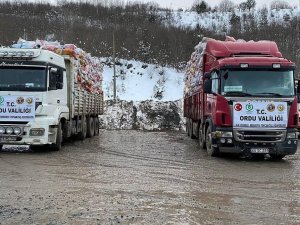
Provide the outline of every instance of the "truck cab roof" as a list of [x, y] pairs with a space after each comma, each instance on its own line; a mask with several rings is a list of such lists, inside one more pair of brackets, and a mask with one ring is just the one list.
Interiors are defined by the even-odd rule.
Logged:
[[276, 43], [272, 41], [260, 41], [256, 42], [252, 41], [246, 42], [242, 42], [236, 41], [237, 42], [228, 41], [222, 41], [211, 39], [210, 38], [207, 42], [206, 49], [206, 54], [213, 56], [218, 59], [218, 58], [222, 58], [234, 56], [239, 55], [253, 55], [270, 56], [282, 58], [282, 54], [279, 51]]
[[234, 67], [239, 66], [244, 63], [249, 65], [249, 67], [260, 67], [260, 66], [268, 68], [268, 67], [272, 68], [273, 64], [280, 64], [280, 67], [289, 67], [294, 68], [295, 64], [289, 60], [284, 58], [278, 48], [276, 43], [272, 41], [256, 41], [258, 42], [251, 41], [247, 42], [243, 41], [221, 41], [213, 39], [208, 39], [206, 44], [205, 53], [205, 70], [206, 72], [210, 71], [215, 68], [222, 67]]
[[12, 60], [16, 61], [20, 60], [21, 61], [43, 62], [47, 64], [52, 64], [62, 68], [65, 68], [64, 58], [61, 56], [53, 52], [47, 50], [41, 49], [27, 49], [7, 48], [1, 48], [0, 51], [0, 59], [4, 61], [8, 60]]

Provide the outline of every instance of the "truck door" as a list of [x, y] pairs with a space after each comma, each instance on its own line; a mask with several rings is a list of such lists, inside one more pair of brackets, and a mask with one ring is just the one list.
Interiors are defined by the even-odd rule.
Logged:
[[66, 82], [65, 71], [61, 68], [54, 67], [50, 67], [48, 74], [49, 74], [48, 78], [48, 90], [49, 94], [48, 99], [48, 104], [50, 104], [58, 106], [66, 106], [67, 104], [67, 94], [66, 89], [67, 91]]

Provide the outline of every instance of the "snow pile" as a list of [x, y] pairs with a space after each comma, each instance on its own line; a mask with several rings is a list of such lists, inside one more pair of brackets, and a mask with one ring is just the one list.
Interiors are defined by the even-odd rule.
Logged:
[[182, 100], [174, 101], [163, 102], [155, 101], [151, 100], [138, 102], [128, 101], [119, 101], [115, 103], [111, 100], [107, 100], [104, 115], [100, 116], [100, 127], [103, 129], [127, 129], [150, 130], [157, 130], [157, 131], [166, 129], [171, 130], [184, 130], [184, 120], [182, 110]]
[[117, 102], [113, 102], [113, 66], [110, 58], [101, 58], [104, 65], [103, 87], [106, 103], [104, 115], [100, 116], [101, 127], [104, 129], [128, 129], [151, 130], [163, 130], [167, 129], [174, 130], [183, 130], [184, 121], [183, 114], [183, 107], [182, 103], [184, 82], [184, 73], [177, 71], [173, 68], [163, 67], [157, 65], [144, 63], [139, 61], [118, 59], [116, 65]]

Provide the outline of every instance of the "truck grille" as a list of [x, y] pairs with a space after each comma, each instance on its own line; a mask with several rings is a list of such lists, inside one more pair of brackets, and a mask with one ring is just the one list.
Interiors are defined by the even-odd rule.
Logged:
[[233, 132], [235, 140], [239, 141], [240, 142], [250, 142], [263, 143], [267, 143], [282, 142], [285, 140], [286, 136], [286, 131], [282, 130], [267, 130], [261, 131], [243, 130], [234, 130], [234, 132]]

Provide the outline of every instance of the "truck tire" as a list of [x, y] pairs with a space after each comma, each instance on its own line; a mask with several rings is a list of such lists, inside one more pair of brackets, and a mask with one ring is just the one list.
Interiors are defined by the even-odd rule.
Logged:
[[84, 140], [86, 138], [87, 132], [87, 121], [85, 117], [83, 117], [81, 122], [83, 127], [82, 129], [83, 129], [82, 131], [78, 133], [78, 139], [80, 140]]
[[190, 131], [189, 118], [186, 122], [186, 132], [189, 137], [190, 137], [190, 132], [192, 131]]
[[61, 122], [59, 122], [56, 135], [56, 142], [50, 146], [50, 150], [54, 151], [58, 151], [61, 150], [62, 146], [62, 126]]
[[195, 139], [196, 137], [193, 133], [193, 123], [191, 119], [189, 119], [187, 125], [188, 135], [191, 139]]
[[95, 118], [94, 116], [94, 126], [95, 128], [94, 135], [97, 136], [99, 135], [99, 130], [100, 126], [99, 128], [100, 123], [99, 125], [99, 119], [97, 115]]
[[205, 141], [206, 145], [207, 153], [209, 156], [215, 157], [219, 155], [219, 151], [218, 148], [214, 147], [212, 144], [212, 133], [211, 126], [208, 126], [206, 134]]
[[93, 137], [94, 135], [95, 130], [94, 121], [93, 117], [87, 117], [87, 135], [85, 135], [89, 138]]
[[200, 127], [199, 126], [198, 134], [198, 138], [200, 149], [205, 149], [206, 147], [206, 142], [204, 133], [202, 128]]

